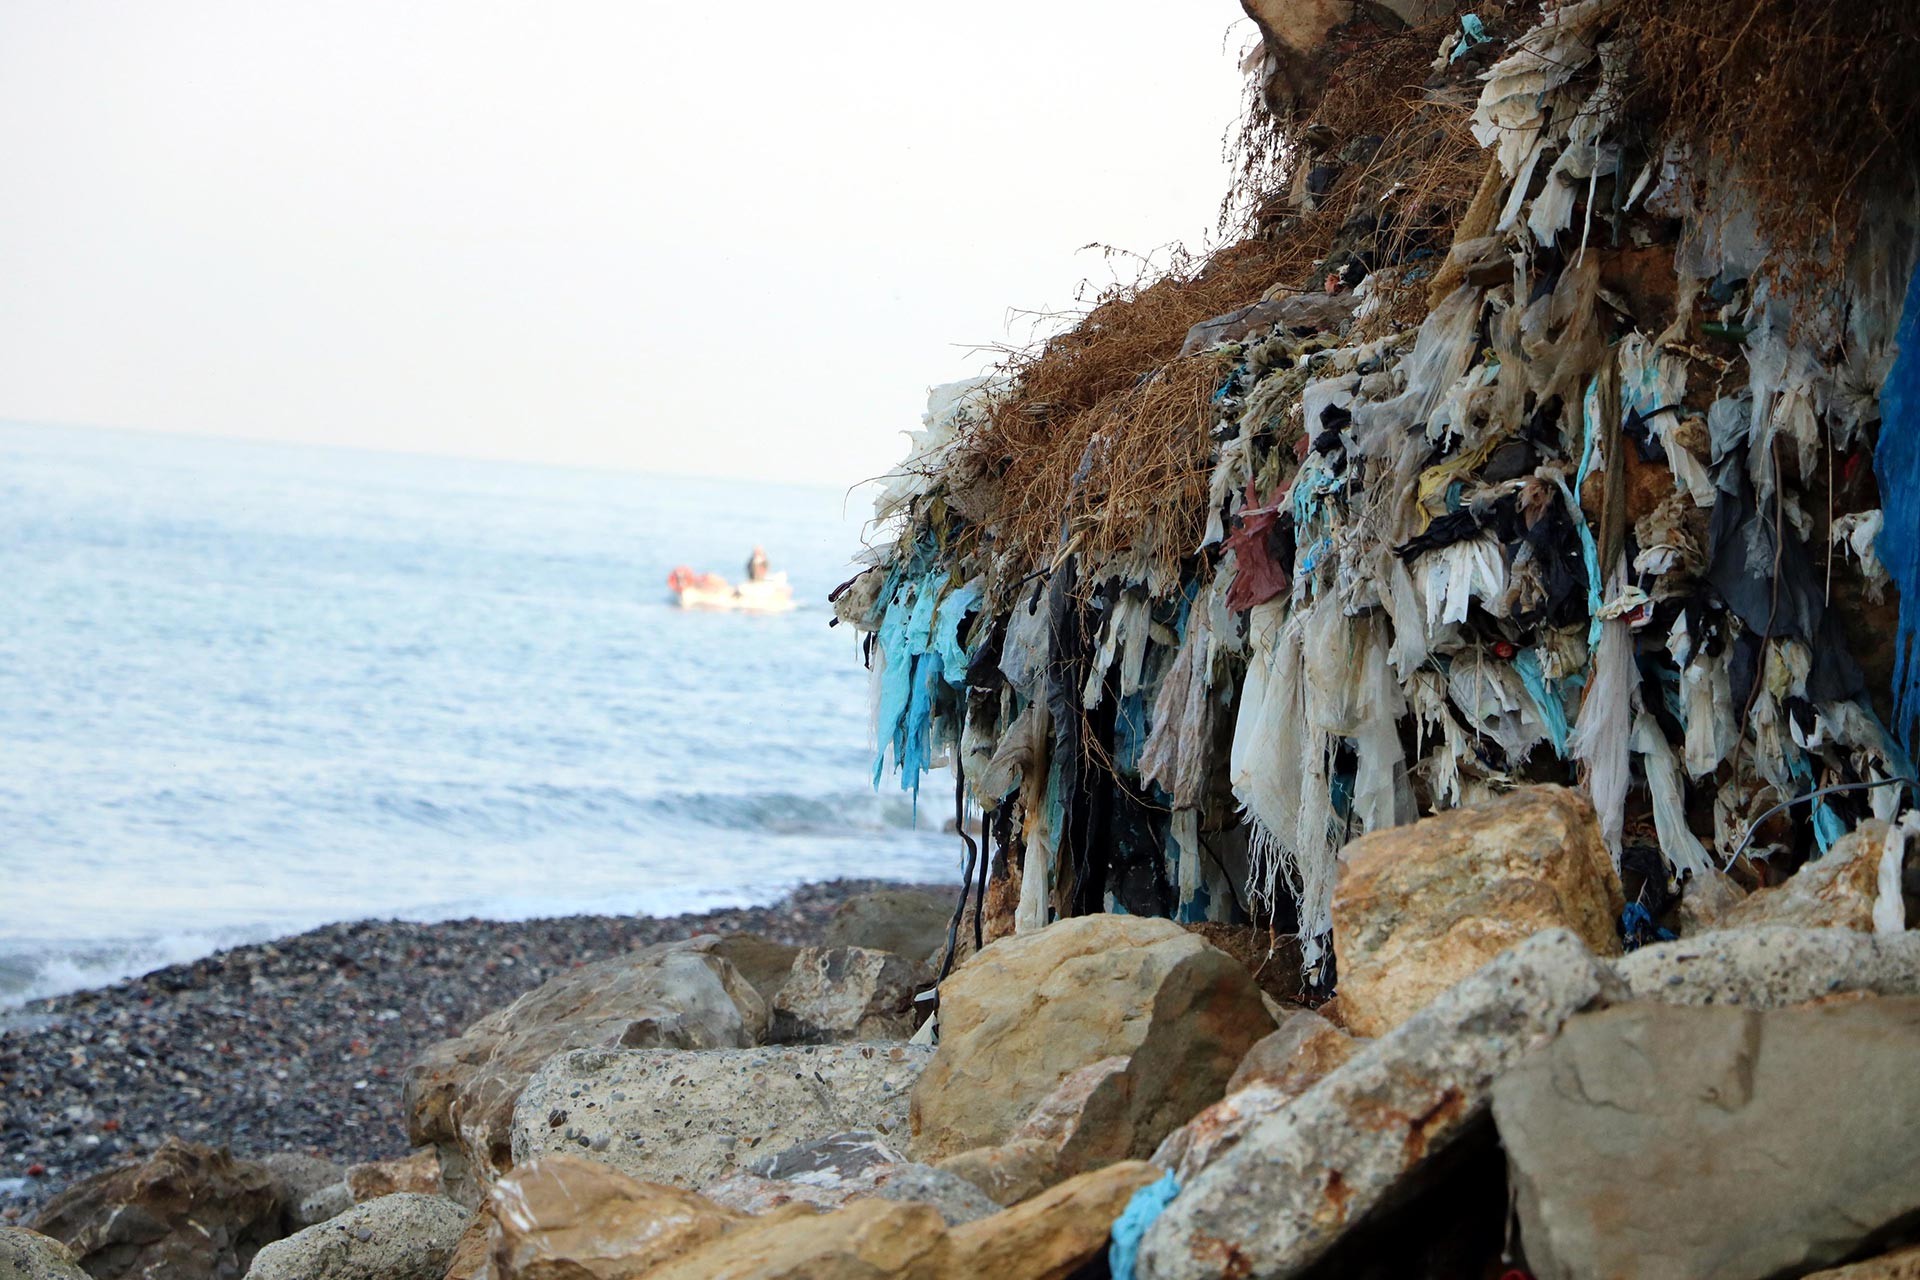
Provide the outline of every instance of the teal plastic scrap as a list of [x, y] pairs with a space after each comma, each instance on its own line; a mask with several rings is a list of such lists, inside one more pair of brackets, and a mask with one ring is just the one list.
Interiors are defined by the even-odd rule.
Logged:
[[1557, 756], [1566, 759], [1570, 729], [1561, 696], [1546, 681], [1536, 649], [1524, 649], [1515, 655], [1513, 664], [1549, 736]]
[[1141, 1240], [1147, 1230], [1179, 1193], [1179, 1185], [1174, 1173], [1168, 1173], [1158, 1180], [1136, 1191], [1112, 1226], [1108, 1256], [1109, 1269], [1113, 1280], [1136, 1280], [1135, 1268]]
[[1485, 31], [1482, 21], [1476, 14], [1468, 13], [1461, 17], [1462, 37], [1451, 54], [1450, 61], [1456, 61], [1467, 53], [1474, 46], [1488, 42], [1490, 38]]

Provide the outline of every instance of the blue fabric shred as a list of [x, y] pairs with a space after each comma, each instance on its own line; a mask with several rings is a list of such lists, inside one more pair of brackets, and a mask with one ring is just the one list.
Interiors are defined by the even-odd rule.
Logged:
[[946, 683], [957, 688], [964, 687], [970, 655], [959, 643], [959, 631], [967, 614], [975, 609], [981, 597], [980, 588], [969, 584], [951, 591], [939, 605], [931, 639], [932, 650], [941, 656], [943, 667], [943, 677]]
[[1537, 652], [1531, 648], [1516, 653], [1513, 663], [1547, 731], [1557, 756], [1566, 759], [1570, 732], [1563, 702], [1558, 692], [1549, 687], [1542, 670]]
[[1876, 541], [1876, 553], [1899, 591], [1899, 616], [1893, 684], [1895, 733], [1908, 751], [1914, 750], [1916, 721], [1920, 721], [1920, 660], [1913, 651], [1920, 642], [1920, 267], [1916, 267], [1909, 283], [1897, 336], [1898, 354], [1880, 391], [1882, 425], [1874, 461], [1882, 501], [1883, 527]]
[[1147, 1230], [1179, 1193], [1179, 1185], [1175, 1175], [1170, 1172], [1155, 1182], [1137, 1190], [1111, 1228], [1111, 1241], [1108, 1253], [1109, 1269], [1113, 1280], [1136, 1280], [1136, 1264], [1141, 1240]]

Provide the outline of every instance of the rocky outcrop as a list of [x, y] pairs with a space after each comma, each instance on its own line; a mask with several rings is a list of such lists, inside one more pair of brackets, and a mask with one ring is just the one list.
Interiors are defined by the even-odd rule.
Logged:
[[870, 1130], [887, 1137], [905, 1133], [909, 1090], [933, 1054], [928, 1048], [895, 1044], [776, 1047], [691, 1053], [664, 1050], [584, 1051], [559, 1055], [538, 1072], [522, 1096], [511, 1134], [515, 1164], [558, 1152], [590, 1156], [645, 1180], [700, 1188], [741, 1171], [750, 1162], [808, 1141], [850, 1130]]
[[1779, 1008], [1853, 991], [1885, 996], [1920, 995], [1920, 932], [1878, 936], [1839, 929], [1805, 929], [1780, 927], [1710, 932], [1691, 938], [1641, 948], [1615, 963], [1615, 969], [1633, 997], [1669, 1004], [1732, 1005], [1760, 1009]]
[[495, 1184], [489, 1200], [496, 1220], [490, 1256], [498, 1280], [624, 1280], [641, 1275], [721, 1236], [744, 1217], [686, 1189], [640, 1182], [601, 1163], [557, 1154], [514, 1169]]
[[953, 904], [948, 898], [915, 888], [881, 889], [853, 897], [841, 905], [825, 928], [824, 945], [828, 947], [853, 947], [893, 953], [915, 966], [930, 966], [944, 953]]
[[1559, 786], [1534, 786], [1491, 801], [1363, 836], [1344, 850], [1332, 906], [1334, 943], [1340, 966], [1340, 995], [1345, 1022], [1355, 1035], [1378, 1037], [1403, 1022], [1445, 990], [1524, 938], [1551, 928], [1569, 928], [1599, 955], [1619, 954], [1617, 923], [1625, 900], [1591, 805], [1577, 793]]
[[470, 1217], [465, 1208], [443, 1197], [397, 1194], [361, 1203], [335, 1218], [306, 1229], [262, 1249], [246, 1274], [247, 1280], [442, 1280]]
[[464, 1200], [477, 1200], [476, 1184], [510, 1165], [512, 1108], [528, 1078], [554, 1055], [570, 1050], [600, 1047], [708, 1049], [745, 1047], [758, 1043], [766, 1032], [767, 1010], [761, 995], [726, 958], [722, 939], [702, 936], [579, 967], [556, 978], [469, 1027], [460, 1037], [436, 1045], [409, 1067], [404, 1083], [410, 1141], [439, 1148], [451, 1189]]
[[953, 1172], [909, 1161], [877, 1134], [856, 1132], [833, 1135], [752, 1163], [745, 1172], [707, 1188], [706, 1194], [719, 1204], [751, 1214], [763, 1213], [790, 1203], [803, 1203], [827, 1210], [869, 1196], [932, 1206], [950, 1227], [996, 1213], [1002, 1207], [971, 1182]]
[[347, 1169], [344, 1179], [353, 1202], [359, 1203], [395, 1194], [443, 1195], [444, 1189], [439, 1159], [431, 1148], [404, 1158], [358, 1164]]
[[78, 1266], [73, 1254], [60, 1241], [18, 1227], [0, 1226], [0, 1280], [87, 1280], [87, 1274]]
[[821, 1044], [907, 1038], [914, 1030], [912, 1008], [917, 981], [916, 967], [895, 953], [850, 946], [806, 949], [799, 953], [772, 1004], [769, 1039], [780, 1044]]
[[1133, 1084], [1130, 1058], [1115, 1055], [1068, 1074], [1005, 1143], [977, 1148], [940, 1159], [939, 1167], [963, 1177], [999, 1204], [1012, 1206], [1071, 1176], [1126, 1158], [1132, 1140], [1129, 1125]]
[[263, 1165], [234, 1159], [228, 1151], [171, 1139], [146, 1160], [122, 1166], [75, 1185], [49, 1202], [31, 1226], [66, 1245], [89, 1275], [101, 1280], [164, 1275], [179, 1280], [238, 1280], [258, 1250], [282, 1234], [282, 1203], [276, 1192], [274, 1175]]
[[1847, 1258], [1883, 1228], [1920, 1209], [1920, 1149], [1912, 1142], [1911, 1119], [1920, 1114], [1920, 998], [1860, 999], [1775, 1011], [1631, 1004], [1574, 1018], [1550, 1048], [1512, 1069], [1493, 1088], [1493, 1113], [1510, 1160], [1527, 1259], [1540, 1280], [1628, 1274], [1653, 1280], [1795, 1274]]
[[1142, 1239], [1139, 1274], [1149, 1280], [1198, 1280], [1203, 1277], [1293, 1275], [1319, 1260], [1354, 1225], [1393, 1196], [1406, 1194], [1411, 1180], [1484, 1114], [1492, 1081], [1552, 1036], [1569, 1018], [1619, 989], [1609, 970], [1568, 930], [1539, 933], [1486, 965], [1380, 1040], [1373, 1041], [1315, 1087], [1257, 1123], [1215, 1161], [1193, 1172], [1177, 1197]]
[[1008, 1140], [1068, 1075], [1108, 1057], [1128, 1058], [1121, 1154], [1144, 1156], [1171, 1130], [1218, 1097], [1246, 1050], [1273, 1026], [1258, 989], [1244, 966], [1171, 922], [1141, 917], [1098, 915], [1065, 920], [1036, 932], [999, 941], [962, 966], [942, 987], [939, 1050], [914, 1091], [912, 1153], [919, 1159], [934, 1160]]
[[1863, 932], [1872, 932], [1878, 873], [1887, 834], [1887, 823], [1870, 819], [1835, 843], [1823, 856], [1807, 862], [1780, 885], [1755, 891], [1727, 907], [1713, 922], [1716, 928], [1742, 928], [1772, 926], [1848, 929]]

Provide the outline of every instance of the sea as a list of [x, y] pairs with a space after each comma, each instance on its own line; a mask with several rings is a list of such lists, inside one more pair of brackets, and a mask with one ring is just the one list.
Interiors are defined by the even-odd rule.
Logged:
[[[950, 806], [873, 784], [866, 673], [847, 627], [829, 628], [828, 592], [851, 573], [869, 502], [837, 489], [622, 473], [133, 432], [0, 424], [0, 1008], [336, 921], [681, 912], [770, 902], [797, 883], [837, 877], [957, 880], [961, 847], [940, 821]], [[800, 607], [780, 616], [684, 611], [673, 604], [664, 581], [677, 564], [737, 577], [756, 542], [792, 580]]]

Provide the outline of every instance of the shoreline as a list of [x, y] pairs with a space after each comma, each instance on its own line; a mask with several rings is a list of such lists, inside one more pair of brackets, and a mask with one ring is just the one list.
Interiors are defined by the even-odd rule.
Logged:
[[901, 882], [845, 879], [803, 885], [770, 904], [665, 916], [568, 916], [519, 921], [364, 921], [335, 924], [271, 941], [239, 946], [102, 987], [29, 1001], [0, 1013], [0, 1222], [17, 1222], [65, 1186], [175, 1136], [228, 1147], [243, 1157], [295, 1150], [350, 1164], [408, 1153], [399, 1086], [401, 1070], [422, 1050], [575, 965], [651, 944], [704, 933], [753, 933], [795, 946], [816, 942], [838, 905], [853, 895]]

